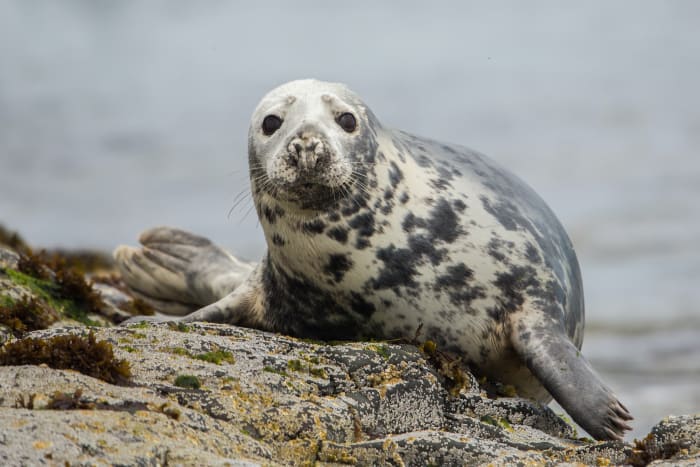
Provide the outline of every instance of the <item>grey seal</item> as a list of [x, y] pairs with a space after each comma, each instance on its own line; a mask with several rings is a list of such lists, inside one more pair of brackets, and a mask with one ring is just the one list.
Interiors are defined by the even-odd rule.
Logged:
[[314, 339], [389, 339], [410, 336], [420, 327], [425, 338], [436, 342], [440, 349], [459, 355], [475, 373], [514, 386], [519, 394], [545, 404], [554, 397], [581, 427], [597, 439], [621, 439], [632, 417], [581, 354], [584, 322], [584, 304], [581, 275], [573, 246], [559, 221], [541, 198], [520, 179], [481, 154], [464, 147], [442, 143], [384, 127], [359, 97], [342, 84], [303, 80], [286, 83], [268, 93], [256, 107], [249, 130], [249, 168], [252, 197], [267, 242], [267, 252], [258, 264], [244, 263], [202, 237], [167, 227], [151, 229], [140, 236], [141, 248], [121, 246], [114, 253], [124, 279], [130, 287], [166, 313], [184, 315], [174, 320], [230, 323]]

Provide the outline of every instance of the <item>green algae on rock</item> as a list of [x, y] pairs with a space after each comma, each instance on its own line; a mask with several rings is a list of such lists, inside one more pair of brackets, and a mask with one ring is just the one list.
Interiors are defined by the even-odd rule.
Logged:
[[175, 386], [191, 389], [198, 389], [201, 387], [201, 383], [199, 379], [195, 376], [191, 375], [178, 375], [174, 381]]

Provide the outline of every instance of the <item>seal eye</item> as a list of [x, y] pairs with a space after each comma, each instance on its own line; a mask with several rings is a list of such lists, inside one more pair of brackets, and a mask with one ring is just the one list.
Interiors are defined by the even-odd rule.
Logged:
[[262, 129], [264, 134], [268, 136], [272, 135], [276, 131], [281, 127], [282, 123], [282, 119], [275, 115], [269, 115], [264, 118], [262, 125]]
[[351, 113], [347, 113], [347, 112], [340, 115], [336, 120], [340, 127], [348, 133], [353, 132], [356, 128], [356, 119]]

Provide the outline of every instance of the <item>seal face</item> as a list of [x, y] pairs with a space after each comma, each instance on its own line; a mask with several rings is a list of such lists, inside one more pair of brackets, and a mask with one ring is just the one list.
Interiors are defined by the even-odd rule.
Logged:
[[[254, 111], [249, 132], [249, 163], [253, 198], [269, 249], [256, 268], [236, 261], [200, 237], [169, 229], [156, 229], [142, 235], [143, 250], [122, 247], [115, 253], [127, 283], [153, 300], [187, 302], [205, 307], [181, 319], [237, 323], [317, 339], [399, 338], [412, 335], [421, 326], [423, 336], [462, 358], [476, 372], [516, 387], [521, 395], [546, 403], [553, 395], [581, 426], [598, 439], [620, 438], [631, 417], [579, 353], [583, 337], [584, 309], [581, 277], [575, 253], [566, 232], [542, 199], [517, 177], [475, 151], [384, 128], [361, 99], [341, 84], [304, 80], [285, 84], [267, 94]], [[215, 290], [205, 284], [216, 282]]]
[[325, 89], [317, 91], [301, 82], [294, 82], [270, 92], [261, 102], [254, 113], [249, 133], [249, 159], [252, 188], [256, 198], [265, 198], [265, 202], [259, 203], [267, 207], [272, 204], [292, 204], [299, 210], [322, 210], [350, 193], [356, 183], [362, 183], [369, 158], [374, 157], [376, 142], [365, 108], [339, 85], [329, 85]]

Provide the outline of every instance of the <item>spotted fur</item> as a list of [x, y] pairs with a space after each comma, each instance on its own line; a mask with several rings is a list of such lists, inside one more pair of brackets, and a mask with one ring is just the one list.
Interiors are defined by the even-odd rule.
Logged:
[[[291, 82], [274, 90], [263, 99], [253, 115], [249, 135], [249, 159], [253, 199], [269, 247], [265, 257], [246, 283], [237, 287], [231, 294], [185, 318], [241, 323], [298, 336], [325, 339], [402, 338], [421, 328], [423, 338], [435, 341], [441, 349], [455, 353], [477, 373], [515, 386], [520, 394], [545, 403], [553, 395], [582, 426], [599, 439], [618, 438], [627, 427], [628, 413], [579, 354], [583, 336], [584, 310], [581, 276], [572, 244], [560, 223], [541, 198], [517, 177], [475, 151], [384, 128], [368, 107], [343, 85], [308, 80]], [[271, 113], [284, 121], [279, 131], [266, 136], [260, 122]], [[357, 129], [348, 133], [335, 122], [339, 114], [350, 111], [357, 120]]]

